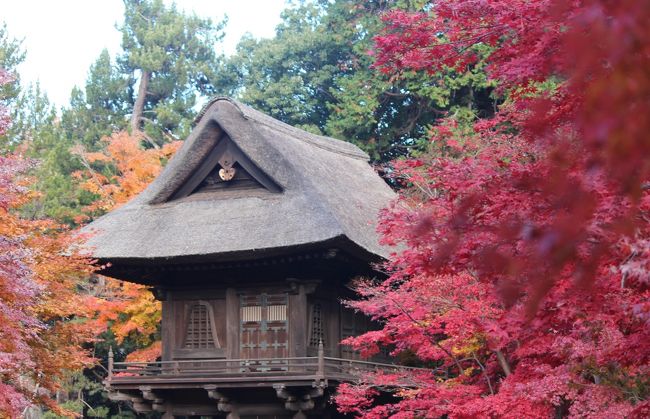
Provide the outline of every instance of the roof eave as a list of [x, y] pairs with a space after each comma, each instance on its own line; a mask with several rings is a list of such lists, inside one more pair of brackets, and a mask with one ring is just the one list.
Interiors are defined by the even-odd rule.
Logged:
[[97, 265], [105, 267], [97, 273], [119, 279], [131, 279], [118, 272], [123, 269], [138, 268], [148, 269], [154, 267], [163, 269], [176, 266], [201, 265], [210, 265], [216, 268], [224, 268], [233, 267], [244, 264], [255, 264], [258, 260], [286, 258], [289, 262], [299, 254], [318, 252], [330, 252], [341, 251], [360, 263], [367, 265], [379, 264], [386, 260], [385, 256], [375, 253], [357, 244], [344, 235], [341, 235], [330, 239], [311, 243], [271, 248], [212, 253], [208, 254], [145, 258], [97, 257]]

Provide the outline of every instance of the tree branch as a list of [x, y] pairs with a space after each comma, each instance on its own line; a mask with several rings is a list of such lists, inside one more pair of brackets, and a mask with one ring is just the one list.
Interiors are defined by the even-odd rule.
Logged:
[[506, 376], [506, 377], [510, 375], [511, 375], [511, 368], [504, 354], [499, 350], [494, 351], [497, 356], [498, 361]]

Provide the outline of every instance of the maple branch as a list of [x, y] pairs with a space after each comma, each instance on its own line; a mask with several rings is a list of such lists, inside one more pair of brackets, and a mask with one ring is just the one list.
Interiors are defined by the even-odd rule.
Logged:
[[473, 359], [474, 359], [479, 366], [482, 372], [486, 379], [491, 395], [495, 395], [491, 382], [491, 380], [484, 366], [479, 360], [474, 352], [472, 352]]
[[498, 361], [506, 376], [506, 377], [510, 375], [511, 375], [511, 368], [504, 354], [499, 350], [494, 351], [497, 356]]
[[422, 322], [417, 320], [405, 309], [396, 301], [392, 298], [388, 296], [387, 298], [392, 301], [399, 310], [404, 314], [414, 323], [421, 328], [423, 333], [428, 340], [444, 352], [452, 359], [459, 370], [460, 374], [464, 374], [464, 370], [461, 365], [458, 359], [449, 351], [441, 345], [435, 337], [430, 335], [426, 327]]
[[[621, 266], [625, 265], [627, 263], [638, 254], [636, 250], [632, 250], [631, 252], [626, 258], [620, 265]], [[626, 269], [622, 274], [621, 279], [621, 288], [625, 288], [628, 275], [628, 273]]]

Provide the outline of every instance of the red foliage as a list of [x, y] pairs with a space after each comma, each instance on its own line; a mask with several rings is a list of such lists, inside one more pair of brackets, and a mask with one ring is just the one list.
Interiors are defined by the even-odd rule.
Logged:
[[[507, 100], [494, 119], [476, 121], [473, 134], [459, 142], [452, 134], [453, 121], [446, 121], [433, 133], [439, 152], [424, 159], [396, 163], [398, 175], [417, 188], [385, 213], [381, 229], [387, 243], [403, 243], [405, 250], [395, 254], [387, 267], [390, 277], [383, 283], [360, 282], [358, 288], [364, 299], [351, 305], [384, 322], [382, 331], [348, 341], [370, 355], [380, 343], [394, 346], [396, 354], [414, 353], [421, 364], [431, 367], [428, 379], [401, 379], [391, 384], [370, 376], [359, 386], [343, 386], [337, 399], [341, 410], [369, 417], [437, 417], [445, 414], [451, 417], [642, 417], [649, 407], [650, 365], [650, 274], [648, 270], [650, 197], [647, 191], [650, 172], [650, 71], [650, 3], [634, 1], [566, 1], [458, 0], [432, 3], [432, 14], [390, 13], [385, 34], [377, 39], [377, 66], [385, 72], [419, 69], [436, 72], [444, 66], [460, 68], [474, 63], [473, 45], [480, 43], [491, 46], [488, 71]], [[394, 390], [400, 396], [394, 404], [372, 407], [368, 400], [376, 388]]]

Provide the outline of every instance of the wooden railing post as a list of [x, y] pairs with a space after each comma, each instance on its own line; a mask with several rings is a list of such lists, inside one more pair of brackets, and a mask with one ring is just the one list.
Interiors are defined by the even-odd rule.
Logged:
[[112, 346], [109, 346], [108, 357], [108, 380], [111, 380], [113, 375], [114, 359], [114, 354], [112, 348]]
[[318, 374], [322, 377], [324, 377], [325, 373], [325, 368], [324, 351], [324, 347], [322, 339], [319, 341], [318, 350]]

